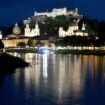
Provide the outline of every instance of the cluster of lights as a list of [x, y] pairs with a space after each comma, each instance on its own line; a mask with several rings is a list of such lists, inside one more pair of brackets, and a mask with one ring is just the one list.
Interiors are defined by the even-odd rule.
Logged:
[[50, 54], [50, 49], [47, 47], [39, 47], [38, 49], [38, 53], [41, 54]]

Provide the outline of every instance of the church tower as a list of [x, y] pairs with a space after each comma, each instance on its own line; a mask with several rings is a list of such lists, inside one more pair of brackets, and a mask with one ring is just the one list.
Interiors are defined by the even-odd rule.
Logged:
[[38, 23], [36, 21], [35, 28], [35, 36], [39, 36], [40, 35], [40, 31]]
[[35, 27], [32, 29], [30, 29], [29, 24], [26, 24], [25, 31], [25, 35], [26, 37], [30, 37], [39, 36], [40, 35], [40, 31], [38, 23], [36, 21]]
[[85, 22], [83, 22], [81, 30], [84, 31], [85, 31], [86, 28], [84, 27], [87, 26], [83, 23]]
[[25, 31], [25, 36], [28, 37], [30, 36], [30, 29], [29, 24], [26, 24]]

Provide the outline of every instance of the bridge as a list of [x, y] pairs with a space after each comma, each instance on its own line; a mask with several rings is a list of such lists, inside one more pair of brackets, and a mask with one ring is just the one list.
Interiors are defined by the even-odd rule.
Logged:
[[[29, 38], [23, 38], [19, 39], [21, 38], [17, 38], [15, 39], [3, 39], [2, 42], [3, 42], [5, 47], [16, 47], [19, 42], [23, 42], [27, 45]], [[39, 40], [40, 42], [45, 44], [46, 45], [50, 44], [49, 43], [49, 41], [47, 40]], [[35, 44], [39, 41], [37, 39], [33, 39], [33, 43]]]

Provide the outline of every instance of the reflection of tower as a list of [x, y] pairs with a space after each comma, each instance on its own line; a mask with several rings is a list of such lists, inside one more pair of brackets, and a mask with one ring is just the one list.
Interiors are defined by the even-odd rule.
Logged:
[[58, 93], [59, 101], [62, 101], [63, 93], [63, 92], [65, 88], [64, 89], [65, 83], [65, 77], [66, 79], [65, 74], [66, 76], [65, 71], [65, 61], [63, 57], [62, 57], [59, 62], [59, 68], [58, 81], [59, 85], [58, 86]]
[[43, 55], [43, 77], [46, 79], [48, 76], [47, 65], [48, 67], [48, 55], [44, 54], [46, 55]]

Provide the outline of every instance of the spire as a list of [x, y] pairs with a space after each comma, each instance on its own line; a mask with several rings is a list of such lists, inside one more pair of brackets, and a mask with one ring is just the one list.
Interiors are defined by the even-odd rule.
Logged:
[[85, 31], [86, 27], [84, 26], [86, 26], [84, 22], [83, 22], [81, 30], [84, 31]]
[[15, 26], [16, 27], [18, 27], [18, 23], [16, 21]]
[[76, 13], [78, 13], [78, 8], [75, 8]]

